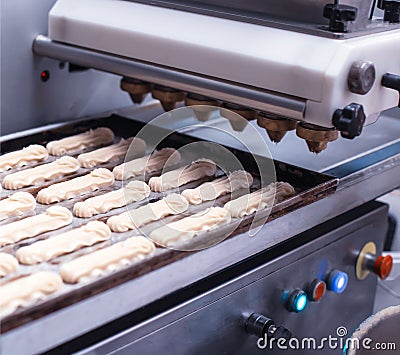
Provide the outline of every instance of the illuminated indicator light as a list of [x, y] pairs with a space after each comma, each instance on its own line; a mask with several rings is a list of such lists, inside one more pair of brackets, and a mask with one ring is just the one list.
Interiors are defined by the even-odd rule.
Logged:
[[289, 311], [298, 313], [304, 310], [307, 304], [307, 295], [303, 290], [299, 289], [295, 289], [289, 293], [285, 292], [284, 297], [285, 299], [286, 297], [286, 306]]
[[336, 293], [342, 293], [346, 289], [348, 282], [348, 275], [344, 272], [337, 270], [332, 270], [328, 276], [327, 282], [329, 290], [330, 290]]
[[47, 82], [49, 80], [50, 76], [50, 75], [49, 71], [45, 70], [43, 71], [42, 71], [40, 75], [41, 79], [43, 82]]
[[295, 311], [297, 312], [301, 312], [306, 307], [307, 303], [307, 298], [305, 294], [302, 294], [297, 297], [296, 296], [295, 305]]

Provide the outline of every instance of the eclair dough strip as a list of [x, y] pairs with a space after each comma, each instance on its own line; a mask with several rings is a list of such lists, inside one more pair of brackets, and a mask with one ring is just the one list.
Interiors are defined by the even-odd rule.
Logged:
[[102, 168], [94, 170], [88, 174], [83, 176], [77, 177], [73, 179], [52, 185], [39, 191], [37, 195], [37, 202], [44, 204], [49, 204], [66, 200], [94, 191], [100, 188], [113, 185], [115, 181], [114, 176], [108, 169]]
[[227, 176], [217, 179], [213, 181], [204, 183], [197, 187], [193, 189], [187, 189], [182, 192], [182, 195], [188, 200], [190, 204], [201, 204], [202, 202], [214, 200], [220, 196], [237, 191], [237, 190], [246, 188], [247, 190], [252, 185], [253, 181], [252, 175], [245, 171], [234, 171]]
[[100, 146], [112, 143], [114, 139], [114, 134], [112, 130], [108, 128], [104, 127], [100, 127], [95, 129], [87, 131], [83, 133], [57, 140], [47, 143], [46, 147], [50, 155], [59, 156], [74, 153], [85, 150], [89, 148], [100, 147]]
[[31, 145], [20, 150], [4, 154], [0, 156], [0, 172], [6, 171], [11, 169], [15, 167], [21, 167], [28, 164], [32, 162], [39, 162], [44, 160], [48, 158], [48, 152], [46, 148], [40, 145]]
[[141, 158], [129, 161], [117, 166], [113, 170], [113, 174], [117, 180], [125, 180], [134, 177], [139, 176], [156, 171], [162, 170], [167, 161], [169, 166], [177, 165], [181, 161], [181, 157], [180, 153], [176, 150], [172, 148], [164, 148], [155, 151], [150, 155], [148, 155]]
[[46, 296], [54, 293], [61, 289], [63, 285], [61, 277], [55, 273], [47, 271], [41, 271], [5, 284], [0, 287], [0, 315], [3, 316], [13, 312], [19, 307], [25, 307], [37, 301], [45, 298]]
[[278, 203], [291, 196], [294, 195], [295, 191], [293, 187], [289, 183], [279, 182], [269, 184], [269, 185], [264, 188], [249, 194], [240, 197], [234, 200], [227, 202], [224, 206], [234, 218], [241, 218], [247, 215], [249, 215], [267, 207], [271, 207], [273, 203]]
[[116, 161], [124, 158], [128, 151], [129, 150], [129, 155], [135, 157], [139, 157], [144, 155], [146, 150], [146, 144], [143, 139], [131, 137], [126, 140], [122, 138], [119, 143], [95, 150], [91, 152], [87, 153], [80, 154], [77, 158], [83, 167], [88, 168], [92, 168], [98, 165], [102, 164]]
[[3, 180], [3, 184], [6, 189], [13, 189], [13, 190], [29, 186], [35, 185], [58, 178], [74, 173], [80, 168], [80, 164], [78, 160], [72, 157], [65, 156], [50, 163], [31, 168], [7, 175]]
[[175, 193], [169, 195], [158, 201], [153, 203], [150, 203], [141, 207], [123, 213], [119, 215], [113, 216], [108, 219], [107, 223], [113, 232], [125, 232], [145, 225], [149, 223], [160, 219], [169, 215], [174, 215], [182, 213], [188, 209], [189, 205], [186, 199], [180, 195]]
[[25, 213], [35, 210], [36, 205], [36, 201], [34, 197], [30, 193], [26, 192], [16, 192], [7, 198], [0, 201], [0, 221], [1, 221], [10, 217], [19, 216]]
[[77, 258], [61, 266], [60, 270], [60, 274], [65, 282], [72, 283], [84, 282], [88, 279], [101, 276], [111, 271], [116, 271], [155, 252], [155, 245], [145, 237], [141, 236], [136, 236], [115, 244], [111, 246]]
[[1, 226], [0, 231], [0, 247], [18, 242], [22, 240], [36, 236], [45, 232], [56, 230], [72, 223], [72, 213], [67, 208], [59, 206], [54, 206], [47, 209], [45, 213], [30, 217]]
[[231, 220], [230, 214], [226, 209], [219, 207], [213, 207], [196, 214], [182, 219], [165, 225], [151, 232], [150, 239], [157, 244], [167, 247], [170, 247], [182, 242], [192, 239], [196, 236], [205, 231], [209, 231], [225, 224], [228, 224]]
[[111, 232], [109, 228], [105, 223], [98, 221], [91, 221], [85, 225], [46, 239], [34, 243], [30, 245], [17, 250], [16, 255], [19, 261], [23, 264], [29, 265], [48, 261], [58, 256], [70, 253], [84, 247], [91, 246], [95, 244], [106, 240], [110, 238]]
[[208, 159], [200, 159], [191, 163], [191, 164], [181, 168], [167, 172], [158, 177], [154, 177], [150, 178], [149, 183], [151, 190], [157, 192], [161, 192], [169, 190], [197, 180], [207, 176], [211, 176], [215, 175], [217, 169], [216, 164], [212, 161]]
[[85, 218], [91, 217], [98, 214], [107, 212], [113, 209], [121, 207], [134, 202], [142, 201], [150, 195], [150, 189], [146, 183], [141, 181], [132, 181], [123, 188], [101, 195], [90, 198], [82, 202], [75, 203], [73, 210], [74, 216]]
[[6, 253], [1, 253], [0, 251], [0, 278], [8, 275], [17, 271], [19, 265], [17, 259], [11, 255]]

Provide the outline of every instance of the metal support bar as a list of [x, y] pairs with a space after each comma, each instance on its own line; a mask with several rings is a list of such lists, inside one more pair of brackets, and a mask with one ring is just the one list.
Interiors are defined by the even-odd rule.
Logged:
[[74, 64], [141, 80], [181, 90], [187, 92], [195, 93], [227, 102], [239, 104], [246, 107], [295, 119], [302, 120], [304, 116], [306, 100], [262, 89], [220, 79], [200, 75], [133, 59], [96, 51], [61, 43], [55, 42], [43, 35], [38, 35], [33, 42], [33, 52], [38, 55], [69, 62]]

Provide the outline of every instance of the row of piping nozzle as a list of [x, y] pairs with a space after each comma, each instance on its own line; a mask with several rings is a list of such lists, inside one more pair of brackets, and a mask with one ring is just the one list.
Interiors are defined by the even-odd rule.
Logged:
[[195, 93], [189, 93], [171, 88], [146, 82], [132, 78], [124, 77], [121, 81], [121, 89], [129, 94], [133, 102], [137, 104], [142, 103], [146, 96], [150, 93], [154, 99], [159, 100], [162, 106], [165, 111], [170, 111], [174, 109], [178, 103], [183, 102], [187, 106], [197, 106], [192, 110], [199, 121], [206, 121], [211, 117], [212, 111], [208, 108], [211, 106], [220, 108], [220, 115], [230, 121], [233, 130], [240, 132], [244, 130], [249, 121], [256, 119], [259, 126], [265, 129], [271, 141], [275, 143], [279, 143], [283, 139], [287, 132], [296, 130], [297, 136], [305, 140], [310, 151], [317, 154], [326, 149], [329, 142], [335, 141], [338, 137], [338, 131], [333, 128], [328, 128], [314, 125], [263, 112], [258, 112], [252, 109], [233, 103], [224, 102]]

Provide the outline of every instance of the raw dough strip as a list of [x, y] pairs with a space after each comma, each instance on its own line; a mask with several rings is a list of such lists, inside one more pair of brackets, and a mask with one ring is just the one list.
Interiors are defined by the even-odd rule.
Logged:
[[101, 195], [90, 198], [82, 202], [75, 203], [73, 210], [74, 216], [85, 218], [91, 217], [98, 214], [107, 212], [113, 209], [121, 207], [134, 202], [142, 201], [150, 195], [150, 189], [146, 183], [141, 181], [132, 181], [125, 186], [124, 188]]
[[74, 153], [85, 150], [89, 148], [99, 147], [105, 145], [112, 143], [114, 139], [114, 134], [112, 130], [108, 128], [104, 127], [100, 127], [93, 130], [91, 129], [83, 133], [47, 143], [46, 147], [50, 155], [59, 156]]
[[269, 184], [269, 185], [264, 188], [249, 194], [240, 197], [234, 200], [227, 202], [224, 207], [228, 210], [232, 217], [239, 218], [249, 215], [267, 207], [271, 207], [273, 203], [278, 203], [291, 196], [294, 195], [295, 191], [293, 187], [289, 183], [279, 182]]
[[114, 175], [117, 180], [125, 180], [134, 177], [161, 170], [168, 161], [168, 165], [172, 166], [178, 164], [181, 160], [181, 156], [179, 152], [173, 148], [163, 148], [163, 149], [155, 151], [150, 155], [124, 163], [115, 167], [113, 170]]
[[72, 223], [72, 213], [67, 208], [59, 206], [54, 206], [47, 209], [45, 213], [30, 217], [24, 218], [24, 219], [1, 226], [0, 231], [0, 247], [18, 242], [22, 240], [36, 236], [43, 233], [61, 228]]
[[44, 160], [48, 158], [48, 152], [44, 146], [38, 145], [31, 145], [20, 150], [4, 154], [0, 156], [0, 172], [6, 171], [11, 169], [15, 167], [21, 167], [26, 165], [32, 162], [39, 162]]
[[182, 195], [188, 200], [190, 204], [201, 204], [202, 202], [214, 200], [220, 196], [225, 194], [234, 192], [240, 189], [248, 189], [252, 185], [253, 181], [251, 174], [247, 172], [242, 170], [238, 170], [231, 173], [227, 176], [217, 179], [211, 182], [207, 182], [193, 189], [187, 189], [182, 192]]
[[44, 204], [49, 204], [66, 200], [97, 190], [100, 188], [113, 185], [115, 181], [114, 176], [108, 169], [102, 168], [94, 170], [88, 174], [66, 181], [52, 185], [39, 191], [37, 195], [37, 202]]
[[173, 193], [156, 202], [145, 205], [136, 209], [125, 212], [119, 215], [113, 216], [108, 219], [107, 223], [113, 232], [125, 232], [145, 225], [149, 223], [160, 219], [169, 215], [176, 215], [184, 212], [188, 209], [189, 205], [186, 199], [179, 194]]
[[17, 259], [11, 255], [6, 253], [0, 253], [0, 278], [17, 271], [19, 265]]
[[45, 240], [39, 241], [28, 246], [18, 249], [16, 255], [19, 261], [23, 264], [29, 265], [39, 263], [50, 260], [58, 256], [71, 253], [84, 247], [91, 246], [95, 244], [109, 239], [111, 235], [111, 232], [109, 228], [105, 223], [98, 221], [92, 221], [83, 226], [55, 236]]
[[21, 215], [27, 212], [34, 211], [36, 206], [36, 201], [34, 197], [30, 193], [26, 192], [16, 192], [7, 198], [0, 201], [0, 221], [1, 221], [10, 217], [17, 216]]
[[[102, 164], [116, 161], [124, 158], [129, 149], [129, 155], [133, 157], [139, 157], [144, 155], [146, 150], [146, 144], [143, 139], [131, 137], [126, 140], [122, 138], [119, 143], [92, 151], [92, 152], [81, 154], [77, 158], [83, 167], [88, 168], [92, 168], [98, 165]], [[132, 145], [132, 148], [128, 148]]]
[[0, 287], [0, 317], [13, 312], [19, 307], [25, 307], [39, 300], [43, 300], [45, 297], [58, 291], [62, 288], [63, 284], [61, 277], [57, 273], [46, 271], [41, 271], [5, 284]]
[[155, 245], [145, 237], [141, 236], [136, 236], [115, 244], [111, 246], [80, 257], [67, 263], [62, 265], [60, 269], [60, 274], [65, 282], [70, 283], [74, 283], [83, 282], [89, 279], [102, 276], [107, 273], [121, 269], [131, 264], [136, 261], [138, 261], [155, 252]]
[[168, 224], [151, 232], [150, 239], [157, 244], [167, 247], [170, 247], [182, 242], [192, 239], [196, 236], [205, 231], [209, 231], [216, 228], [229, 223], [231, 219], [229, 212], [225, 209], [220, 207], [212, 207], [196, 214]]
[[80, 167], [79, 161], [73, 157], [65, 156], [50, 163], [41, 165], [36, 167], [20, 171], [6, 176], [3, 180], [3, 184], [6, 189], [18, 189], [29, 186], [35, 185], [71, 174], [77, 171]]
[[169, 190], [184, 185], [188, 183], [202, 178], [207, 176], [211, 176], [215, 175], [217, 169], [216, 165], [212, 160], [206, 159], [200, 159], [191, 163], [191, 164], [178, 169], [167, 172], [158, 177], [154, 177], [150, 178], [149, 183], [151, 190], [157, 192], [161, 192]]

